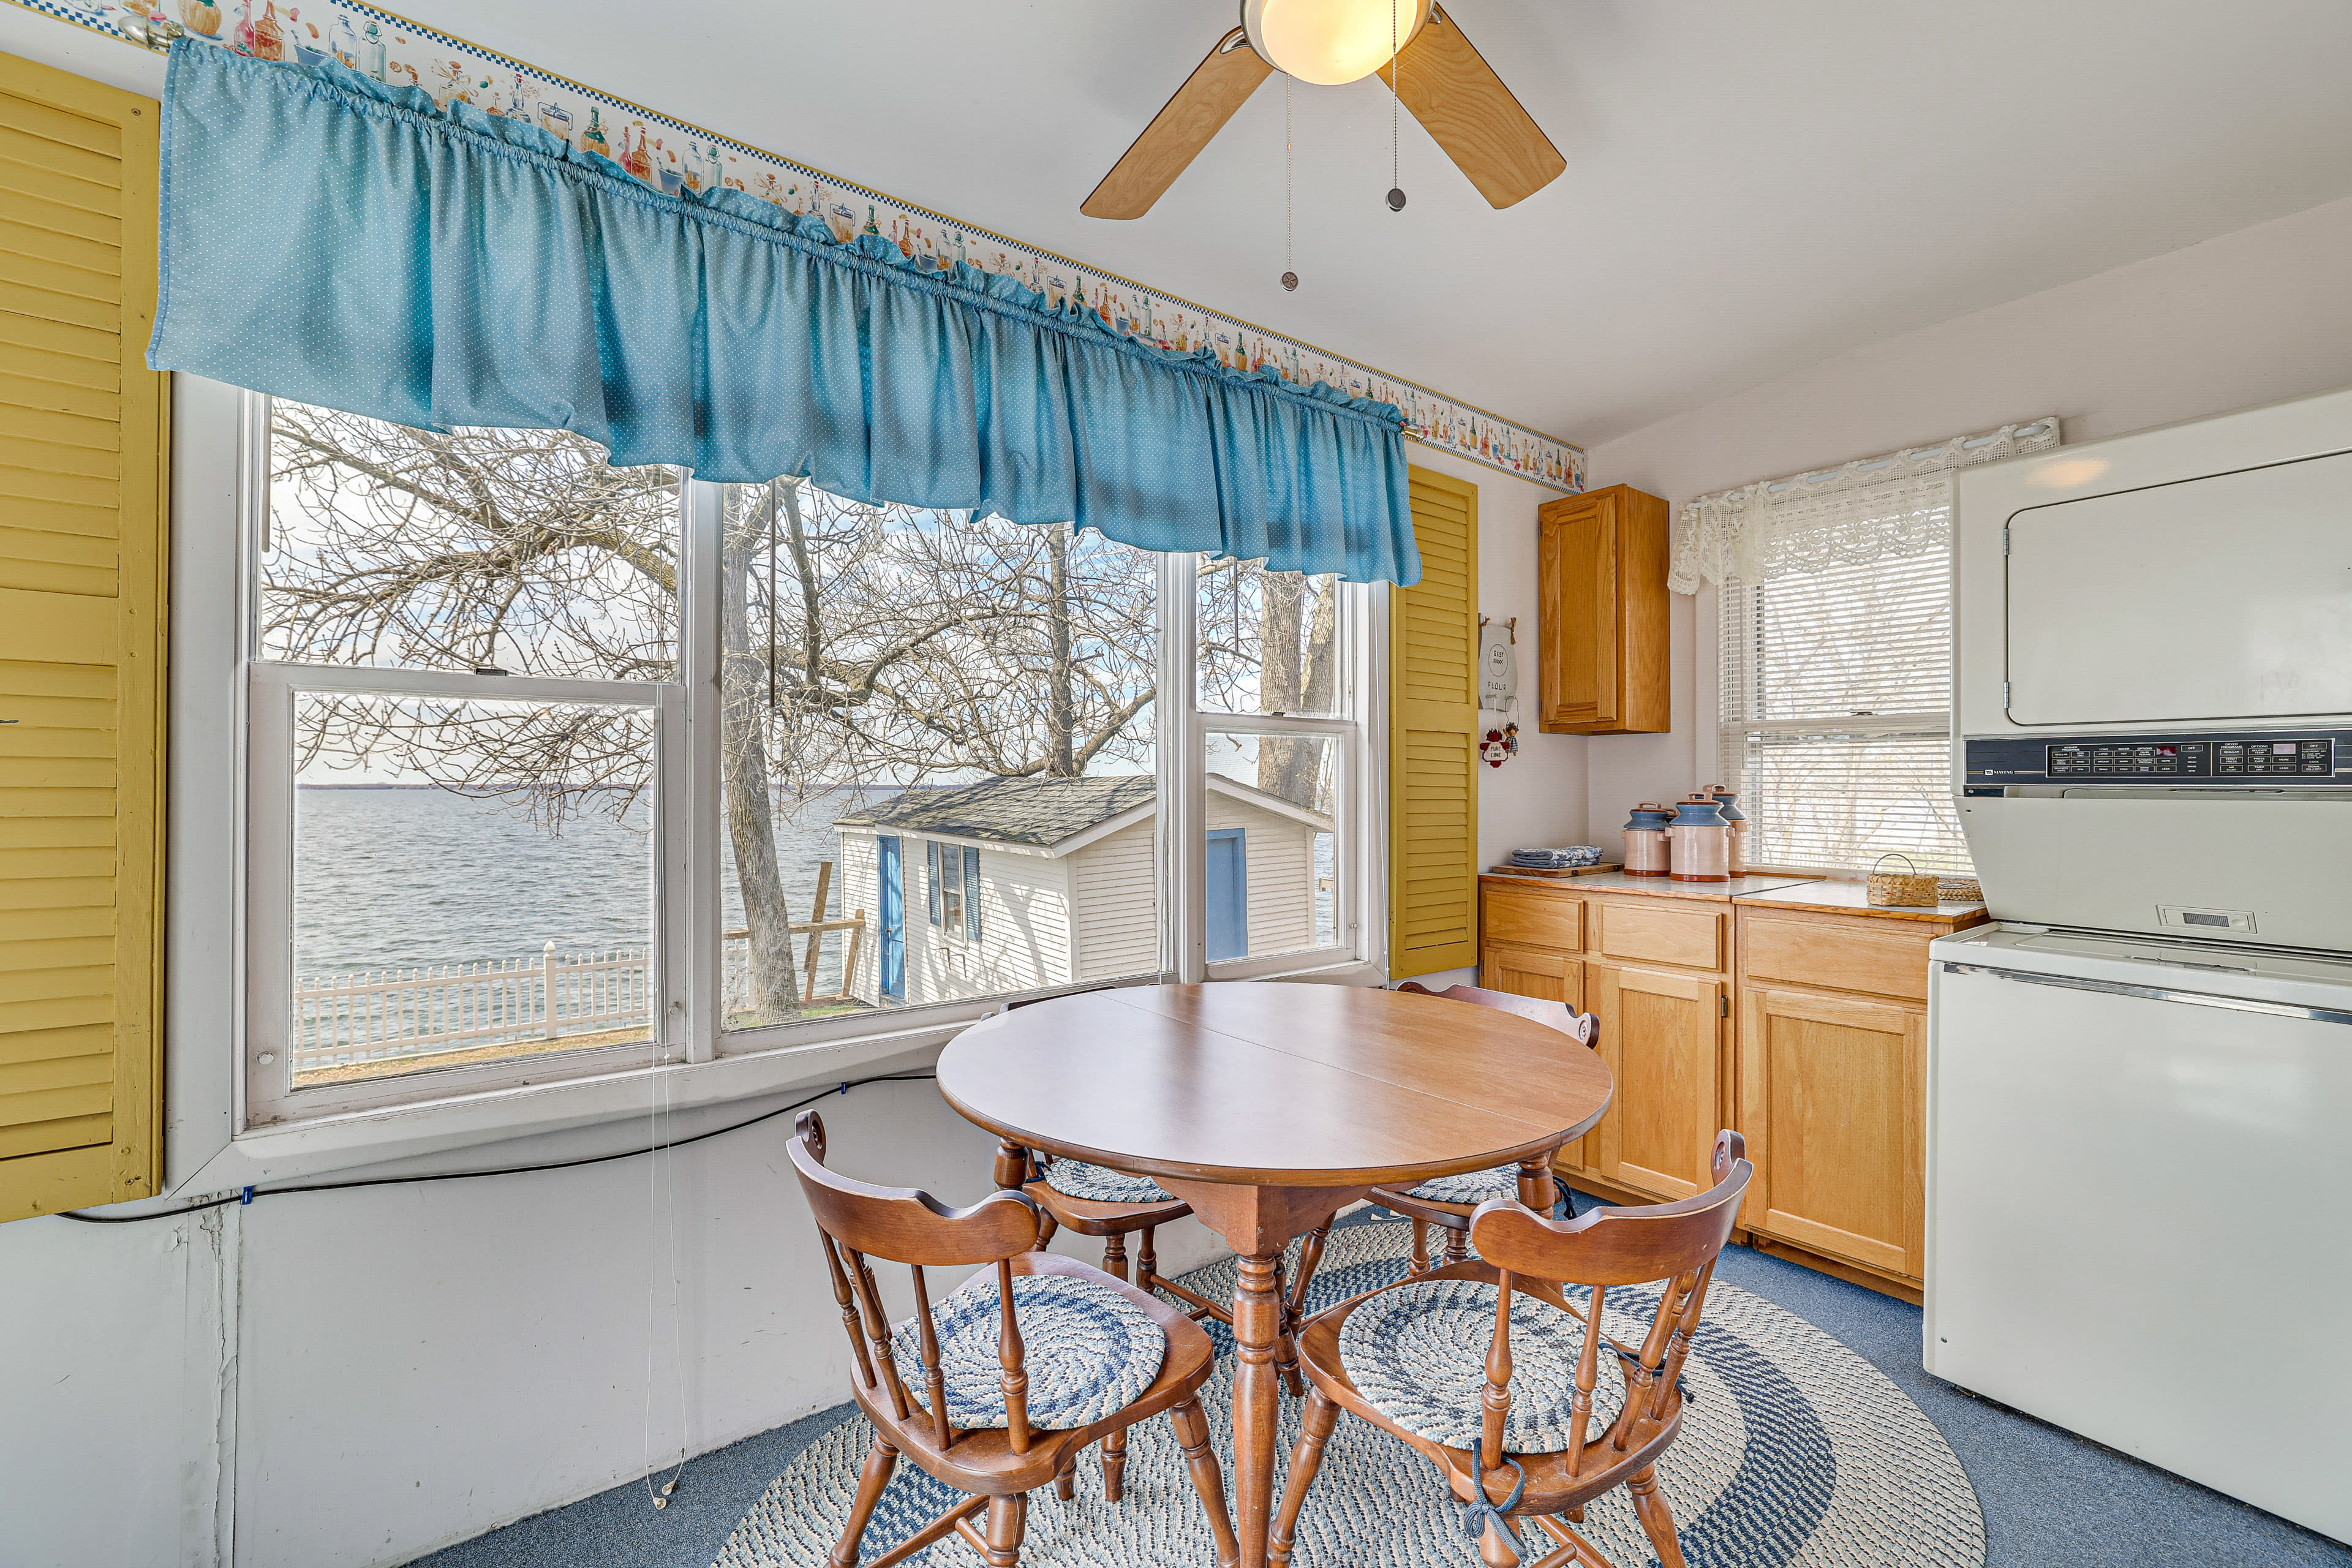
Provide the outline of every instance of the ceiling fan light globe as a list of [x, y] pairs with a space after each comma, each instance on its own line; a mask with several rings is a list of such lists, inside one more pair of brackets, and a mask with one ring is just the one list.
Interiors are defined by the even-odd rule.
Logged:
[[1428, 19], [1432, 0], [1243, 0], [1242, 23], [1252, 48], [1276, 68], [1305, 83], [1339, 86], [1370, 76], [1407, 45]]

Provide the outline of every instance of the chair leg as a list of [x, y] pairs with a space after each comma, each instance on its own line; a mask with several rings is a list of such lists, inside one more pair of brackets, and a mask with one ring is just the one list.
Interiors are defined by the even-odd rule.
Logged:
[[1311, 1397], [1306, 1408], [1301, 1433], [1291, 1458], [1286, 1486], [1269, 1540], [1266, 1557], [1270, 1568], [1287, 1568], [1294, 1548], [1296, 1525], [1307, 1492], [1323, 1461], [1325, 1448], [1338, 1418], [1340, 1407], [1318, 1391]]
[[1100, 1460], [1107, 1502], [1118, 1503], [1123, 1500], [1123, 1474], [1127, 1458], [1128, 1429], [1121, 1427], [1105, 1436], [1102, 1444]]
[[1059, 1222], [1050, 1214], [1041, 1213], [1034, 1249], [1042, 1251], [1047, 1248], [1059, 1228]]
[[1281, 1389], [1294, 1396], [1304, 1396], [1307, 1385], [1298, 1370], [1296, 1343], [1293, 1334], [1285, 1263], [1277, 1259], [1276, 1268], [1275, 1292], [1277, 1323], [1277, 1334], [1274, 1360]]
[[1221, 1468], [1211, 1446], [1206, 1419], [1196, 1397], [1189, 1397], [1171, 1407], [1171, 1421], [1193, 1484], [1210, 1521], [1219, 1568], [1235, 1568], [1239, 1559], [1238, 1543], [1227, 1507]]
[[835, 1568], [856, 1568], [864, 1533], [894, 1472], [899, 1453], [877, 1435], [863, 1467], [849, 1517], [829, 1559]]
[[1155, 1247], [1155, 1226], [1146, 1226], [1141, 1229], [1136, 1264], [1135, 1282], [1148, 1290], [1151, 1289], [1158, 1277], [1157, 1259]]
[[1468, 1259], [1467, 1227], [1458, 1229], [1448, 1226], [1445, 1229], [1444, 1261], [1447, 1266], [1463, 1263]]
[[1416, 1276], [1431, 1272], [1432, 1265], [1428, 1250], [1428, 1226], [1426, 1221], [1417, 1216], [1410, 1219], [1412, 1239], [1409, 1275]]
[[987, 1511], [985, 1560], [991, 1568], [1017, 1568], [1021, 1546], [1025, 1531], [1026, 1493], [991, 1498]]
[[1328, 1220], [1310, 1232], [1302, 1246], [1297, 1274], [1291, 1286], [1288, 1300], [1288, 1315], [1294, 1327], [1304, 1317], [1307, 1294], [1324, 1252], [1332, 1221]]
[[1686, 1568], [1669, 1506], [1658, 1488], [1654, 1466], [1646, 1467], [1629, 1479], [1628, 1485], [1639, 1519], [1657, 1552], [1661, 1568]]
[[1066, 1456], [1061, 1468], [1057, 1471], [1055, 1483], [1056, 1497], [1063, 1501], [1072, 1500], [1075, 1494], [1075, 1475], [1076, 1454], [1075, 1450]]
[[[1107, 1435], [1102, 1442], [1101, 1463], [1107, 1501], [1117, 1502], [1123, 1499], [1123, 1471], [1126, 1461], [1127, 1430], [1121, 1427]], [[1123, 1281], [1129, 1279], [1125, 1235], [1115, 1233], [1106, 1237], [1102, 1266], [1105, 1272]]]

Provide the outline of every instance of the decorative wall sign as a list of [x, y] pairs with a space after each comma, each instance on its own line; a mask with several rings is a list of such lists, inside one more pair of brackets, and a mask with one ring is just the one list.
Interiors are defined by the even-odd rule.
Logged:
[[1179, 352], [1207, 348], [1237, 370], [1269, 368], [1302, 386], [1318, 382], [1399, 407], [1410, 438], [1564, 491], [1583, 489], [1585, 455], [1580, 448], [1357, 362], [814, 170], [352, 0], [310, 0], [280, 9], [275, 0], [130, 0], [130, 8], [93, 0], [10, 0], [15, 4], [138, 45], [156, 23], [175, 22], [194, 37], [258, 58], [314, 65], [333, 58], [375, 79], [420, 87], [444, 107], [457, 99], [491, 114], [520, 116], [573, 144], [611, 158], [645, 183], [669, 193], [724, 184], [796, 214], [817, 214], [842, 241], [860, 233], [884, 236], [908, 256], [967, 262], [991, 272], [1015, 274], [1058, 306], [1073, 299], [1114, 330]]

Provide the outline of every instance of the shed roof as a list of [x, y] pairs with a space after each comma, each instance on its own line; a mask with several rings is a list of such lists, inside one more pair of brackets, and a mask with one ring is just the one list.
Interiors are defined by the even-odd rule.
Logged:
[[1068, 778], [995, 778], [950, 789], [914, 788], [837, 820], [836, 826], [892, 826], [910, 831], [1044, 847], [1048, 847], [1153, 800], [1157, 781], [1150, 775]]
[[[1147, 817], [1156, 804], [1156, 779], [1149, 774], [1076, 778], [994, 778], [948, 789], [917, 787], [836, 819], [836, 828], [863, 829], [893, 828], [912, 833], [1027, 847], [1055, 852], [1124, 816]], [[1208, 781], [1213, 791], [1242, 798], [1319, 830], [1328, 830], [1329, 820], [1274, 795], [1213, 773]]]

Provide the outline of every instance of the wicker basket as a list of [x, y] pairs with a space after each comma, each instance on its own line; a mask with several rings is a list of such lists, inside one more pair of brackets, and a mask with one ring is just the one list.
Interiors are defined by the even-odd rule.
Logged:
[[[1933, 875], [1918, 873], [1909, 857], [1898, 853], [1881, 857], [1867, 879], [1867, 903], [1873, 907], [1934, 907], [1937, 902], [1937, 879]], [[1888, 858], [1903, 858], [1911, 868], [1907, 873], [1895, 873], [1879, 869]]]
[[1961, 902], [1983, 902], [1981, 885], [1975, 877], [1947, 875], [1937, 879], [1937, 891], [1940, 901]]

